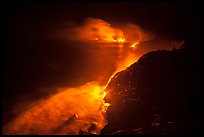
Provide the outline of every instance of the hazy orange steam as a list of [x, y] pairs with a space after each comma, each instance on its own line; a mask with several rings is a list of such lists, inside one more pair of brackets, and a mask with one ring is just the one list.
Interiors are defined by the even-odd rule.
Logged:
[[[83, 134], [99, 134], [101, 129], [108, 123], [105, 118], [106, 114], [106, 110], [109, 104], [105, 103], [103, 99], [107, 93], [104, 90], [113, 76], [118, 72], [125, 69], [132, 64], [137, 61], [138, 58], [145, 53], [150, 51], [155, 48], [151, 48], [142, 51], [140, 42], [151, 40], [154, 37], [148, 33], [146, 33], [138, 26], [133, 24], [129, 24], [123, 25], [120, 29], [113, 27], [108, 23], [100, 19], [88, 18], [82, 26], [72, 28], [68, 30], [68, 33], [66, 33], [66, 38], [69, 40], [78, 40], [87, 42], [87, 41], [97, 45], [102, 45], [107, 43], [112, 43], [113, 47], [117, 52], [117, 60], [115, 60], [115, 68], [106, 84], [102, 85], [99, 85], [100, 81], [96, 81], [91, 83], [87, 83], [81, 86], [73, 88], [69, 88], [59, 89], [58, 92], [49, 98], [39, 102], [41, 103], [32, 109], [27, 110], [13, 121], [3, 128], [3, 133], [6, 134]], [[156, 48], [160, 50], [160, 47]], [[104, 52], [102, 49], [100, 52]]]
[[[92, 132], [92, 134], [99, 134], [101, 129], [107, 124], [105, 117], [105, 112], [108, 106], [109, 105], [103, 102], [104, 94], [103, 88], [96, 83], [88, 83], [84, 85], [76, 88], [67, 88], [59, 89], [59, 92], [47, 99], [40, 102], [40, 104], [32, 109], [27, 111], [21, 115], [14, 121], [8, 125], [4, 129], [5, 134], [79, 134], [80, 130], [85, 133]], [[91, 124], [92, 125], [96, 126], [92, 129], [90, 129]]]
[[134, 24], [128, 24], [122, 25], [118, 28], [112, 26], [107, 22], [103, 20], [94, 18], [87, 18], [82, 26], [75, 27], [68, 30], [66, 38], [71, 39], [69, 40], [74, 40], [89, 41], [94, 42], [92, 41], [99, 42], [114, 42], [121, 43], [125, 42], [132, 43], [132, 44], [136, 42], [146, 41], [150, 40], [154, 38], [153, 34], [147, 33], [142, 29], [138, 26]]

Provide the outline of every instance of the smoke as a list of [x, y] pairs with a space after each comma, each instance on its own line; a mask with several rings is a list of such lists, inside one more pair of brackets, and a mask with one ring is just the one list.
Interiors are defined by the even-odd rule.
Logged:
[[[95, 46], [104, 47], [108, 45], [104, 43], [111, 43], [111, 47], [115, 48], [115, 50], [117, 54], [109, 55], [108, 58], [113, 58], [114, 58], [113, 62], [114, 66], [111, 66], [114, 68], [111, 76], [113, 76], [115, 73], [124, 69], [133, 63], [137, 61], [141, 54], [147, 53], [149, 51], [155, 47], [148, 47], [149, 50], [141, 51], [139, 51], [140, 46], [139, 44], [136, 48], [135, 45], [140, 43], [154, 40], [156, 37], [156, 35], [150, 32], [148, 32], [143, 29], [139, 26], [135, 24], [131, 23], [121, 24], [120, 25], [116, 24], [112, 25], [106, 21], [96, 18], [86, 18], [82, 24], [83, 25], [73, 26], [73, 25], [69, 28], [60, 32], [60, 36], [61, 38], [65, 38], [67, 40], [75, 40], [79, 41], [88, 42]], [[102, 53], [107, 52], [103, 49], [100, 49]], [[103, 58], [107, 58], [108, 57], [101, 57]], [[109, 49], [108, 53], [111, 50]], [[109, 76], [108, 80], [111, 77]], [[105, 63], [108, 64], [108, 62]]]
[[148, 41], [154, 39], [155, 36], [153, 34], [146, 32], [140, 27], [137, 25], [129, 23], [128, 24], [120, 25], [116, 26], [118, 27], [113, 27], [112, 25], [105, 21], [101, 19], [93, 18], [87, 18], [81, 26], [77, 26], [69, 28], [69, 29], [64, 32], [66, 36], [64, 37], [68, 40], [75, 40], [86, 41], [105, 42], [121, 42], [125, 41], [127, 42], [144, 41]]
[[[103, 91], [103, 87], [100, 86], [96, 83], [88, 83], [84, 85], [74, 88], [64, 88], [58, 89], [58, 92], [47, 99], [41, 101], [33, 108], [26, 111], [22, 114], [15, 120], [7, 125], [3, 130], [3, 134], [75, 134], [79, 134], [80, 131], [84, 133], [89, 134], [88, 132], [93, 132], [93, 134], [99, 134], [101, 129], [108, 123], [105, 118], [105, 114], [106, 108], [103, 99], [104, 95]], [[94, 129], [91, 129], [91, 125], [94, 125]]]
[[104, 90], [111, 78], [118, 72], [125, 69], [136, 61], [144, 54], [153, 50], [166, 49], [170, 49], [175, 46], [180, 45], [180, 42], [176, 43], [163, 38], [159, 39], [155, 37], [152, 33], [147, 32], [137, 25], [129, 23], [130, 24], [125, 24], [114, 27], [107, 22], [100, 19], [87, 18], [82, 25], [77, 26], [61, 31], [60, 32], [60, 37], [64, 38], [68, 41], [71, 40], [75, 40], [89, 43], [90, 46], [78, 45], [82, 51], [86, 51], [83, 49], [88, 49], [87, 56], [90, 56], [90, 71], [83, 66], [76, 71], [80, 70], [86, 73], [89, 79], [93, 74], [99, 79], [94, 79], [92, 83], [85, 83], [85, 84], [74, 88], [70, 87], [60, 89], [52, 96], [41, 101], [31, 109], [26, 110], [13, 121], [3, 128], [3, 133], [6, 134], [78, 134], [82, 132], [86, 134], [99, 134], [101, 129], [107, 124], [105, 117], [105, 113], [108, 105], [104, 103]]
[[148, 32], [147, 32], [141, 28], [141, 27], [137, 25], [132, 23], [127, 23], [129, 24], [126, 24], [122, 26], [120, 26], [122, 31], [123, 31], [124, 34], [127, 41], [132, 42], [136, 42], [134, 41], [141, 42], [153, 40], [156, 37], [155, 34]]
[[89, 18], [87, 19], [86, 19], [84, 23], [81, 27], [73, 28], [69, 31], [72, 31], [75, 37], [73, 39], [85, 41], [95, 41], [106, 42], [106, 41], [108, 42], [115, 38], [116, 39], [120, 37], [124, 37], [123, 32], [120, 30], [116, 28], [110, 27], [112, 26], [108, 23], [100, 19]]

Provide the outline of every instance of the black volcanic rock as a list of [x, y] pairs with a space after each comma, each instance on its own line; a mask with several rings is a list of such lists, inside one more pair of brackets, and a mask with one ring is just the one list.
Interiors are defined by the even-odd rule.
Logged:
[[105, 98], [105, 101], [111, 104], [107, 112], [107, 119], [109, 124], [101, 131], [101, 134], [144, 134], [146, 135], [151, 134], [155, 135], [156, 134], [200, 134], [201, 130], [201, 91], [200, 87], [201, 87], [200, 75], [201, 71], [200, 66], [200, 60], [194, 51], [187, 49], [175, 49], [171, 51], [161, 50], [148, 53], [143, 56], [135, 63], [125, 70], [116, 74], [107, 87], [108, 94]]

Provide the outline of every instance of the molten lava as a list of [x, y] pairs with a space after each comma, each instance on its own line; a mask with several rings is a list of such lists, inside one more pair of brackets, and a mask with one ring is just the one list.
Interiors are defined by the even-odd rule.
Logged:
[[[78, 134], [82, 131], [84, 134], [88, 134], [91, 132], [95, 134], [99, 134], [101, 129], [107, 124], [105, 117], [105, 113], [109, 104], [105, 103], [103, 99], [105, 95], [105, 93], [102, 86], [100, 86], [96, 83], [88, 83], [84, 85], [76, 88], [70, 88], [58, 89], [58, 93], [45, 100], [41, 101], [41, 103], [34, 108], [26, 112], [19, 117], [14, 121], [8, 125], [9, 129], [4, 129], [10, 134]], [[94, 125], [94, 129], [90, 129], [90, 125]]]
[[[104, 128], [107, 123], [106, 118], [106, 110], [110, 104], [104, 102], [103, 100], [107, 93], [105, 89], [108, 84], [113, 76], [118, 72], [126, 68], [133, 63], [137, 61], [138, 58], [135, 54], [134, 48], [138, 46], [139, 42], [137, 38], [133, 42], [130, 37], [130, 39], [126, 38], [125, 33], [120, 29], [111, 27], [109, 23], [99, 19], [89, 19], [82, 28], [77, 28], [77, 37], [81, 40], [103, 42], [108, 42], [119, 43], [118, 60], [115, 62], [116, 66], [115, 70], [110, 77], [109, 81], [104, 85], [98, 85], [99, 81], [88, 83], [78, 87], [72, 88], [68, 88], [58, 89], [58, 92], [50, 97], [41, 101], [38, 105], [31, 109], [26, 111], [22, 114], [18, 116], [15, 120], [8, 124], [3, 130], [4, 134], [100, 134], [100, 130]], [[130, 49], [125, 52], [124, 45], [126, 43]]]
[[136, 46], [137, 44], [138, 46], [139, 42], [135, 42], [129, 47], [135, 48]]

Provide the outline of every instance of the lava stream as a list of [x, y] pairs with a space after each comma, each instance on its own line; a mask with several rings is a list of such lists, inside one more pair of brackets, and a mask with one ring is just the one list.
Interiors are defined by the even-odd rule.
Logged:
[[[118, 72], [124, 69], [136, 61], [138, 57], [132, 52], [127, 52], [124, 56], [122, 51], [117, 54], [119, 58], [116, 62], [116, 68], [115, 70], [106, 84], [102, 86], [98, 84], [100, 81], [90, 82], [78, 87], [72, 88], [64, 88], [58, 89], [57, 93], [47, 99], [40, 101], [39, 105], [38, 105], [31, 109], [27, 110], [23, 113], [18, 116], [15, 120], [8, 124], [3, 128], [3, 133], [6, 134], [70, 134], [74, 135], [79, 134], [100, 134], [101, 128], [102, 130], [107, 123], [106, 118], [106, 110], [110, 104], [104, 102], [104, 98], [106, 94], [105, 89], [108, 84], [113, 76]], [[130, 40], [126, 39], [124, 34], [122, 30], [111, 27], [107, 22], [97, 19], [89, 19], [88, 23], [86, 24], [84, 28], [76, 29], [81, 31], [77, 36], [80, 40], [94, 40], [98, 42], [103, 42], [122, 43], [117, 46], [123, 51], [123, 46], [124, 42], [128, 42], [131, 44], [127, 47], [134, 49], [138, 44], [138, 42], [132, 41], [130, 36]], [[134, 26], [129, 26], [132, 28], [137, 28]], [[98, 31], [93, 31], [93, 27]]]

